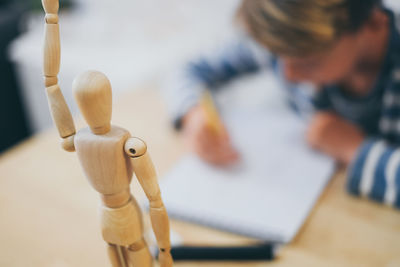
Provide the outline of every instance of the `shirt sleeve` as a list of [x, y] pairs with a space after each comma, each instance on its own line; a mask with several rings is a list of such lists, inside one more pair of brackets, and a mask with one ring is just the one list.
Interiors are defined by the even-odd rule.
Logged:
[[272, 58], [266, 49], [262, 48], [253, 41], [249, 39], [236, 40], [206, 56], [202, 56], [185, 64], [169, 77], [167, 84], [163, 91], [166, 98], [170, 115], [177, 130], [181, 127], [181, 119], [191, 108], [197, 104], [204, 90], [208, 89], [214, 91], [233, 79], [246, 74], [255, 72], [271, 65]]
[[369, 198], [378, 202], [382, 202], [400, 209], [400, 147], [387, 144], [385, 141], [377, 139], [369, 139], [363, 143], [359, 150], [357, 157], [349, 168], [347, 188], [350, 193], [359, 196]]
[[400, 142], [399, 127], [400, 93], [400, 67], [396, 67], [392, 72], [392, 78], [388, 84], [383, 97], [383, 107], [379, 125], [380, 135], [379, 139], [369, 139], [364, 142], [360, 148], [356, 157], [349, 169], [347, 189], [352, 194], [369, 198], [379, 202], [382, 202], [400, 209]]

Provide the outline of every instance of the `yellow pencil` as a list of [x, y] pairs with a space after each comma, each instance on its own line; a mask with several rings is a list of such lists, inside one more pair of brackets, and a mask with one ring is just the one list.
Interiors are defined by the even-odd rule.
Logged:
[[201, 100], [201, 105], [206, 115], [207, 121], [208, 126], [211, 128], [216, 135], [222, 135], [224, 130], [223, 125], [221, 121], [217, 110], [214, 104], [214, 102], [211, 93], [207, 90], [205, 90]]

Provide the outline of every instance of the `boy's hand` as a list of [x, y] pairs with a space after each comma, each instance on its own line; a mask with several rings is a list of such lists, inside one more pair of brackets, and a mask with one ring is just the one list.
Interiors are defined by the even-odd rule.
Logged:
[[206, 115], [202, 107], [199, 105], [191, 109], [183, 118], [183, 133], [185, 141], [189, 148], [207, 162], [218, 165], [226, 165], [234, 163], [238, 160], [238, 153], [231, 145], [228, 134], [225, 128], [223, 130], [220, 134], [215, 133], [213, 129], [211, 129], [207, 123]]
[[351, 163], [355, 157], [358, 149], [364, 140], [364, 135], [360, 129], [353, 124], [338, 116], [332, 113], [326, 112], [320, 112], [315, 115], [314, 116], [308, 129], [307, 138], [308, 143], [313, 147], [333, 157], [337, 160], [347, 165]]

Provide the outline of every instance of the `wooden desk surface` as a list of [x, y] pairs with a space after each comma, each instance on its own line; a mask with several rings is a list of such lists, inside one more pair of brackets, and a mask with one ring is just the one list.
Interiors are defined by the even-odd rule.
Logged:
[[[36, 136], [0, 156], [0, 266], [33, 266], [48, 267], [83, 266], [109, 266], [104, 243], [101, 238], [97, 213], [99, 202], [98, 194], [91, 188], [82, 173], [75, 153], [64, 152], [59, 145], [59, 139], [54, 129]], [[343, 172], [339, 172], [333, 179], [295, 240], [281, 251], [279, 258], [275, 262], [209, 263], [187, 262], [174, 264], [176, 266], [362, 266], [400, 266], [400, 212], [383, 206], [349, 196], [344, 189], [345, 178]], [[158, 172], [161, 176], [183, 154], [184, 148], [178, 137], [169, 127], [164, 105], [158, 93], [153, 90], [145, 90], [129, 94], [117, 100], [118, 105], [114, 105], [113, 124], [122, 126], [147, 142]], [[188, 242], [200, 244], [219, 243], [245, 243], [252, 240], [246, 238], [180, 222], [172, 221], [172, 229], [180, 234]], [[144, 197], [136, 183], [132, 183], [132, 189], [139, 198]]]

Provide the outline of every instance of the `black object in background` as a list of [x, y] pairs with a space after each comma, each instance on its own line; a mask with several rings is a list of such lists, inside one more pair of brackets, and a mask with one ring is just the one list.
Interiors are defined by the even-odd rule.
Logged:
[[[16, 0], [22, 2], [23, 2], [28, 5], [33, 10], [40, 11], [38, 12], [43, 12], [43, 9], [42, 4], [40, 0]], [[60, 10], [66, 8], [68, 9], [69, 8], [73, 7], [73, 0], [59, 0], [59, 8]]]
[[261, 243], [263, 244], [258, 244], [246, 246], [229, 246], [223, 247], [218, 246], [214, 247], [202, 246], [172, 246], [171, 253], [174, 261], [266, 261], [273, 260], [275, 256], [275, 245], [270, 243]]
[[[26, 111], [22, 102], [21, 94], [21, 90], [18, 82], [14, 64], [8, 60], [7, 50], [12, 40], [16, 38], [21, 32], [21, 25], [25, 15], [33, 10], [36, 12], [43, 12], [40, 0], [0, 0], [0, 153], [32, 134], [31, 129], [26, 115]], [[60, 0], [60, 9], [73, 7], [73, 2], [70, 0]], [[46, 94], [44, 88], [38, 93]]]
[[14, 65], [8, 60], [7, 49], [11, 41], [21, 33], [20, 24], [24, 14], [28, 9], [28, 7], [20, 2], [0, 0], [0, 152], [13, 145], [30, 135], [30, 131], [22, 104], [19, 88], [15, 72]]

